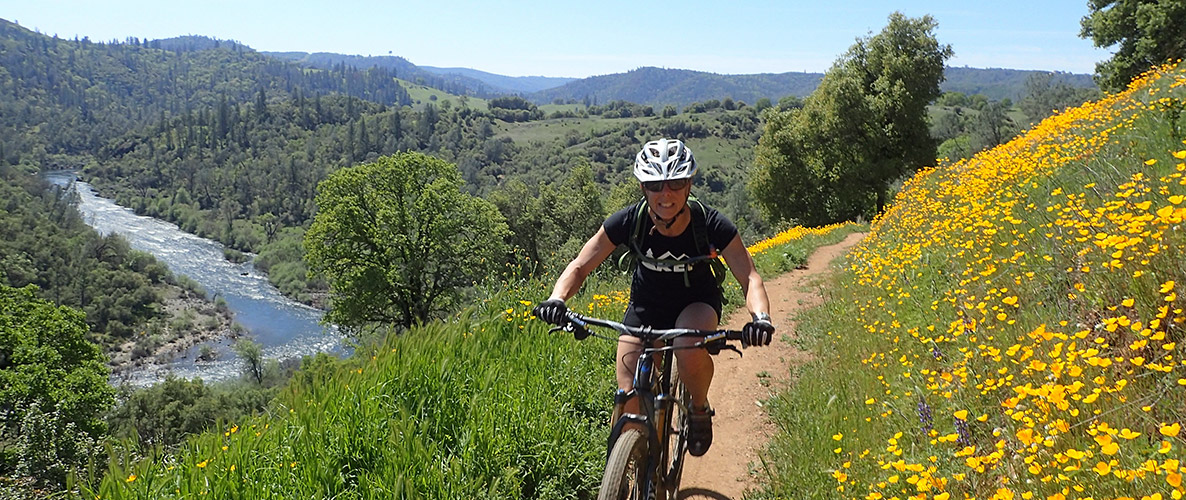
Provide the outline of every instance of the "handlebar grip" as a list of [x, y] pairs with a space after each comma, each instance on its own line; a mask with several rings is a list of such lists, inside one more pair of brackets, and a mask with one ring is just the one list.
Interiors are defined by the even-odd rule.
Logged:
[[704, 340], [705, 343], [716, 341], [738, 341], [742, 340], [742, 331], [723, 330], [711, 335], [705, 337]]

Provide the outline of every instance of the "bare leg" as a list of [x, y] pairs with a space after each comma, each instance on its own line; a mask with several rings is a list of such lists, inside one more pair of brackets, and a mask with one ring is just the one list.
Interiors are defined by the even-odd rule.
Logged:
[[[702, 409], [708, 406], [708, 392], [714, 373], [714, 366], [712, 358], [706, 350], [697, 348], [695, 349], [679, 349], [675, 350], [680, 376], [691, 397], [694, 408]], [[697, 302], [686, 307], [677, 320], [676, 327], [707, 330], [717, 329], [718, 324], [718, 318], [715, 310], [707, 304]], [[675, 346], [689, 346], [703, 339], [692, 337], [684, 337], [675, 340]]]
[[[621, 335], [618, 340], [617, 349], [616, 377], [620, 390], [630, 391], [633, 387], [633, 380], [638, 358], [641, 351], [641, 342], [637, 338], [627, 335]], [[623, 408], [624, 412], [637, 414], [639, 410], [638, 399], [633, 397], [628, 399]]]
[[[705, 408], [708, 404], [707, 396], [714, 373], [713, 358], [703, 349], [677, 349], [675, 353], [681, 379], [690, 393], [694, 407]], [[641, 344], [637, 338], [623, 335], [618, 338], [617, 351], [616, 376], [619, 388], [623, 390], [631, 390]], [[706, 303], [693, 303], [685, 308], [677, 319], [676, 328], [687, 328], [709, 330], [717, 328], [718, 318], [715, 310]], [[626, 402], [623, 411], [636, 414], [639, 410], [637, 399], [633, 397]], [[675, 345], [680, 346], [692, 345], [702, 339], [692, 337], [676, 339]]]

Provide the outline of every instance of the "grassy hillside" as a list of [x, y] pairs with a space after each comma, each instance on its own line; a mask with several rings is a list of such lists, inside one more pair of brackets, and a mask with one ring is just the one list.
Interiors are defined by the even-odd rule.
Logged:
[[396, 81], [407, 91], [412, 103], [412, 107], [419, 109], [430, 103], [440, 107], [445, 102], [449, 102], [451, 106], [466, 107], [483, 111], [488, 111], [487, 99], [469, 96], [460, 96], [435, 88], [396, 78]]
[[[143, 449], [130, 442], [112, 449], [106, 468], [79, 480], [81, 498], [125, 499], [198, 498], [508, 498], [592, 498], [601, 479], [613, 390], [613, 344], [595, 339], [579, 342], [564, 334], [548, 334], [548, 326], [530, 316], [531, 305], [544, 297], [549, 283], [533, 280], [490, 291], [485, 300], [450, 321], [430, 324], [387, 339], [383, 346], [359, 349], [351, 359], [337, 360], [324, 355], [308, 361], [266, 414], [245, 421], [223, 423], [221, 431], [195, 436], [178, 450]], [[750, 247], [760, 271], [770, 277], [800, 265], [813, 248], [838, 241], [858, 227], [847, 224], [811, 229], [793, 228]], [[605, 268], [569, 304], [586, 314], [617, 319], [625, 309], [627, 279]], [[731, 280], [733, 303], [740, 304], [738, 287]]]
[[1184, 395], [1182, 283], [1186, 280], [1182, 249], [1186, 247], [1186, 146], [1181, 113], [1186, 106], [1186, 68], [1164, 68], [1135, 82], [1128, 91], [1053, 116], [1013, 141], [965, 161], [922, 172], [909, 182], [850, 258], [828, 304], [800, 318], [801, 331], [817, 358], [797, 371], [795, 386], [771, 404], [781, 430], [769, 455], [769, 497], [916, 498], [1178, 498], [1182, 495]]

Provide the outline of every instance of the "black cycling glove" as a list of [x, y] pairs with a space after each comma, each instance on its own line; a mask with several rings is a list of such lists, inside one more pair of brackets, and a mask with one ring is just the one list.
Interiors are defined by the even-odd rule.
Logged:
[[536, 305], [532, 312], [537, 317], [546, 322], [554, 325], [561, 326], [568, 310], [563, 300], [557, 299], [550, 299]]
[[761, 313], [756, 315], [754, 320], [746, 324], [742, 329], [742, 343], [743, 347], [769, 345], [772, 339], [775, 328], [767, 314]]

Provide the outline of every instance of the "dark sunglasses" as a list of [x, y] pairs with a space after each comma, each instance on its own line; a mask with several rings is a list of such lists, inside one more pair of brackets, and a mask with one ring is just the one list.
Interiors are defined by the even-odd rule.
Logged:
[[666, 185], [670, 190], [677, 191], [682, 189], [689, 185], [691, 179], [687, 178], [683, 178], [681, 179], [674, 179], [662, 181], [650, 181], [642, 183], [644, 188], [648, 191], [655, 192], [659, 192], [663, 190], [663, 186]]

